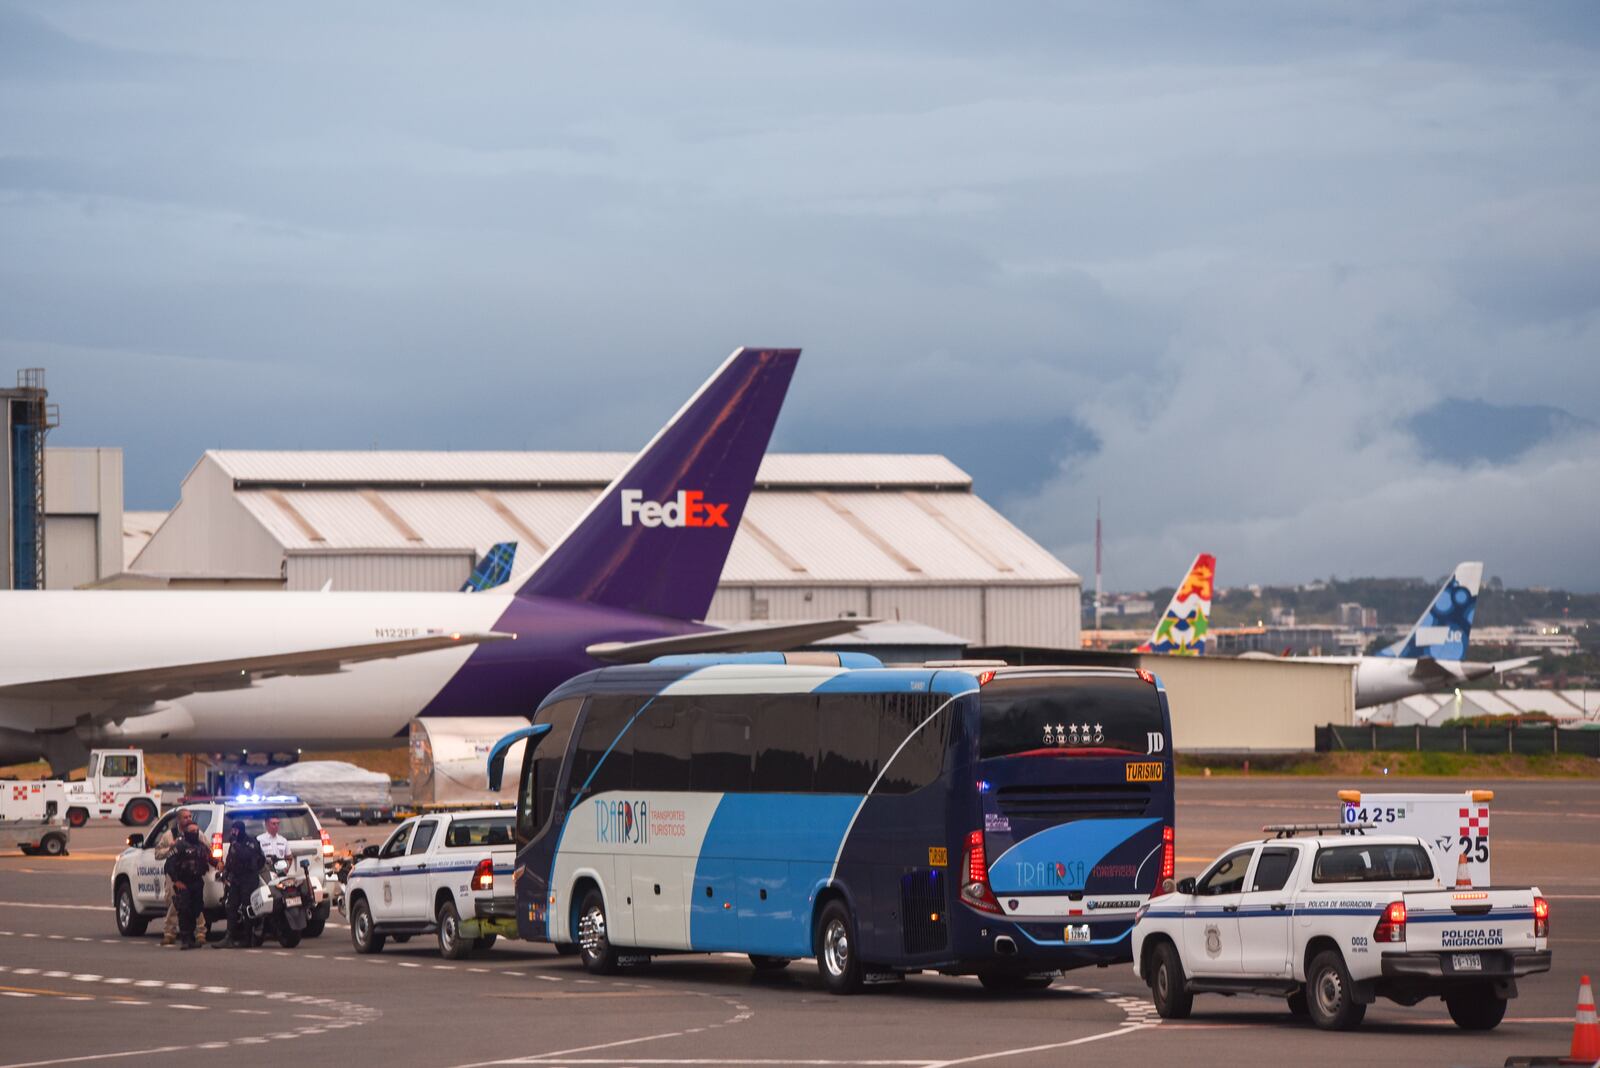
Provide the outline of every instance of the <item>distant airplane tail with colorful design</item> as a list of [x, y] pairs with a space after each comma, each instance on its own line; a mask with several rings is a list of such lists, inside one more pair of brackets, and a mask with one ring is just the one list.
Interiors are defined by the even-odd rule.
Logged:
[[1215, 569], [1215, 556], [1202, 552], [1195, 559], [1147, 642], [1137, 647], [1135, 651], [1176, 655], [1204, 655], [1209, 631]]
[[1438, 661], [1460, 661], [1466, 657], [1483, 570], [1483, 562], [1461, 562], [1405, 639], [1379, 651], [1376, 655], [1388, 657], [1430, 659]]
[[460, 592], [479, 592], [501, 586], [511, 578], [518, 542], [498, 542], [479, 560]]

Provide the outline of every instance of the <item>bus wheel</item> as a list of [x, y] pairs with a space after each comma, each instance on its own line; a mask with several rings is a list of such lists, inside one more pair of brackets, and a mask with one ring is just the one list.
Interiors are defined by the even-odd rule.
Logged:
[[830, 993], [843, 995], [857, 993], [862, 986], [863, 974], [855, 943], [855, 929], [849, 909], [841, 900], [833, 900], [826, 905], [819, 916], [816, 937], [818, 967], [825, 985]]
[[591, 888], [586, 894], [580, 907], [578, 928], [581, 959], [585, 969], [594, 974], [614, 974], [618, 968], [618, 952], [609, 940], [603, 897], [597, 888]]
[[750, 954], [749, 958], [754, 968], [759, 972], [773, 972], [785, 969], [791, 962], [791, 958], [754, 954]]

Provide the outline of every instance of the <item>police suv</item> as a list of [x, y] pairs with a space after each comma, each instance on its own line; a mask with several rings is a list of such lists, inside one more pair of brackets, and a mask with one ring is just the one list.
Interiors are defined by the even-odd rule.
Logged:
[[492, 947], [499, 936], [517, 937], [512, 873], [515, 865], [514, 814], [506, 810], [484, 809], [423, 814], [402, 823], [382, 846], [369, 846], [346, 878], [346, 891], [338, 906], [348, 915], [354, 949], [360, 953], [379, 953], [390, 936], [402, 942], [419, 933], [436, 932], [441, 954], [455, 960]]
[[[230, 799], [212, 798], [186, 801], [168, 810], [147, 834], [129, 834], [126, 849], [117, 857], [112, 874], [113, 901], [118, 929], [123, 936], [142, 936], [151, 920], [164, 917], [168, 908], [165, 893], [164, 861], [156, 858], [154, 850], [174, 826], [179, 809], [191, 812], [205, 842], [209, 843], [214, 861], [220, 865], [225, 856], [224, 833], [233, 820], [243, 820], [248, 834], [255, 838], [264, 831], [267, 818], [276, 817], [280, 822], [280, 834], [289, 841], [293, 862], [307, 861], [314, 897], [304, 935], [320, 937], [333, 907], [328, 891], [333, 883], [325, 865], [333, 852], [332, 842], [310, 807], [293, 796], [239, 795]], [[214, 870], [205, 881], [204, 908], [208, 920], [215, 923], [224, 917], [224, 886]]]
[[1309, 1016], [1321, 1029], [1346, 1030], [1357, 1026], [1378, 995], [1408, 1006], [1430, 997], [1443, 997], [1453, 1020], [1464, 1030], [1489, 1030], [1500, 1024], [1519, 977], [1550, 970], [1549, 907], [1537, 888], [1449, 886], [1432, 845], [1414, 836], [1337, 833], [1339, 825], [1264, 827], [1278, 836], [1237, 845], [1214, 862], [1198, 880], [1187, 879], [1139, 909], [1132, 932], [1135, 971], [1150, 985], [1155, 1006], [1163, 1018], [1186, 1018], [1196, 993], [1257, 994], [1284, 996], [1292, 1013]]

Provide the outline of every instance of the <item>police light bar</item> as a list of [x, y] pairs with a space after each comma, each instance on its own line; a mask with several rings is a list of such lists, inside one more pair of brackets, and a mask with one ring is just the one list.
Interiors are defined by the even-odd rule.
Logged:
[[271, 795], [245, 794], [241, 793], [232, 798], [234, 804], [296, 804], [300, 803], [299, 797], [292, 795]]
[[1277, 838], [1292, 838], [1301, 833], [1310, 834], [1328, 834], [1332, 833], [1349, 834], [1363, 833], [1367, 830], [1377, 828], [1377, 824], [1373, 822], [1361, 822], [1359, 823], [1331, 823], [1285, 824], [1266, 825], [1262, 827], [1262, 833], [1272, 833]]

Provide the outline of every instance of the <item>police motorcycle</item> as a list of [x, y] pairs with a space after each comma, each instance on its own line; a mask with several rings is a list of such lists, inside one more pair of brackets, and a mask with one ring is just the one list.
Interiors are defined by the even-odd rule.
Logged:
[[301, 858], [297, 867], [290, 858], [277, 858], [268, 862], [259, 875], [259, 884], [252, 893], [247, 911], [252, 922], [251, 944], [259, 946], [270, 936], [274, 936], [283, 948], [292, 948], [298, 945], [304, 935], [316, 898], [314, 890], [320, 879], [313, 873], [310, 859]]

